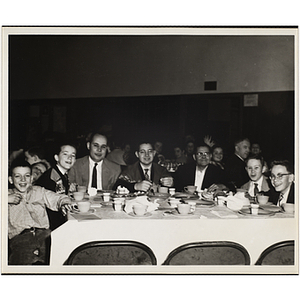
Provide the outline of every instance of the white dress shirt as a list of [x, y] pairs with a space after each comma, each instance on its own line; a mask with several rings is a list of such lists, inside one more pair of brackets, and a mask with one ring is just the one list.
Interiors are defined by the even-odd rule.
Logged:
[[283, 197], [280, 202], [281, 203], [276, 204], [279, 206], [280, 206], [285, 203], [287, 203], [289, 193], [291, 186], [291, 184], [284, 193], [280, 193], [284, 196]]
[[148, 174], [150, 181], [151, 179], [151, 172], [152, 164], [149, 166], [145, 167], [141, 164], [140, 164], [144, 174], [145, 176], [145, 169], [148, 169], [147, 175]]
[[196, 168], [195, 177], [195, 181], [194, 185], [197, 186], [197, 191], [200, 191], [202, 186], [203, 180], [208, 166], [206, 166], [201, 172], [200, 170], [197, 165]]
[[[96, 168], [97, 170], [97, 188], [98, 190], [102, 190], [102, 168], [103, 160], [97, 163], [98, 164]], [[95, 163], [89, 156], [89, 181], [88, 188], [91, 188], [92, 182], [92, 178], [93, 170]]]
[[253, 184], [258, 184], [257, 186], [259, 191], [261, 191], [263, 179], [263, 177], [262, 175], [258, 181], [251, 181], [250, 184], [248, 192], [251, 197], [254, 197], [254, 191], [255, 185]]

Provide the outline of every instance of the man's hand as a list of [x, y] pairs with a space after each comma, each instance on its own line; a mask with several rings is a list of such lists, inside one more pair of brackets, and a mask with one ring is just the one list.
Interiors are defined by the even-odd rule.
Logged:
[[76, 192], [77, 188], [76, 190], [76, 184], [75, 183], [71, 183], [69, 187], [69, 192]]
[[165, 178], [161, 178], [160, 181], [161, 182], [163, 186], [170, 187], [174, 186], [173, 185], [173, 178], [171, 177], [163, 177]]
[[206, 143], [209, 147], [213, 147], [215, 144], [215, 142], [213, 141], [211, 136], [206, 135], [204, 138], [204, 139], [205, 145]]
[[134, 185], [134, 189], [138, 191], [142, 191], [146, 192], [151, 188], [152, 184], [152, 183], [146, 180], [139, 182]]
[[65, 216], [68, 212], [72, 210], [72, 205], [69, 203], [64, 203], [63, 205], [62, 203], [61, 210], [63, 215]]
[[23, 198], [23, 197], [20, 193], [16, 192], [15, 193], [9, 194], [8, 197], [8, 203], [10, 204], [14, 204], [16, 205], [20, 203], [20, 202]]

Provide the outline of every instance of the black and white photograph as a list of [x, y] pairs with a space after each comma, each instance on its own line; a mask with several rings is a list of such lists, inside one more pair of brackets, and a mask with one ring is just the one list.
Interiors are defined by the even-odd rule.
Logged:
[[299, 253], [298, 208], [299, 188], [298, 169], [299, 158], [298, 47], [298, 27], [190, 27], [186, 26], [122, 27], [25, 27], [3, 26], [2, 31], [3, 96], [2, 101], [2, 187], [2, 273], [7, 274], [268, 274], [299, 274]]

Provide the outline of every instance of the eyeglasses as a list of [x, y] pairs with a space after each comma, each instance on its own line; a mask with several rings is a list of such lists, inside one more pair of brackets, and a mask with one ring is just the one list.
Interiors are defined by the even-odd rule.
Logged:
[[292, 173], [286, 173], [282, 174], [278, 174], [277, 176], [273, 175], [269, 177], [270, 179], [274, 181], [275, 180], [282, 180], [283, 176], [289, 175]]
[[145, 150], [140, 150], [139, 153], [141, 155], [147, 155], [145, 154], [152, 155], [154, 152], [154, 150], [152, 149], [148, 150], [147, 151]]
[[195, 154], [199, 157], [208, 157], [210, 154], [210, 152], [199, 152]]

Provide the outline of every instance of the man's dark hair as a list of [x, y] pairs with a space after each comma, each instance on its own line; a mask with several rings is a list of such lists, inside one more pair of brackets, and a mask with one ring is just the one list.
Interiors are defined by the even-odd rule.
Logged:
[[199, 143], [201, 144], [197, 144], [195, 148], [196, 153], [198, 151], [196, 150], [200, 147], [207, 147], [209, 151], [210, 155], [212, 152], [211, 147], [208, 145], [204, 143]]
[[108, 144], [108, 139], [106, 135], [100, 132], [93, 132], [90, 136], [88, 140], [89, 143], [90, 141], [90, 144], [93, 140], [93, 139], [96, 135], [100, 135], [105, 137], [107, 141]]
[[250, 140], [246, 137], [240, 137], [236, 139], [235, 138], [234, 145], [237, 146], [240, 142], [247, 141], [250, 143]]
[[135, 147], [135, 151], [137, 151], [138, 153], [140, 145], [145, 144], [149, 144], [151, 145], [153, 150], [154, 150], [154, 146], [152, 141], [148, 140], [144, 139], [146, 140], [142, 140], [136, 143]]
[[46, 169], [47, 171], [49, 167], [48, 166], [44, 161], [40, 161], [40, 162], [35, 163], [31, 165], [31, 169], [32, 168], [37, 165], [39, 164], [43, 165]]
[[45, 159], [45, 149], [41, 146], [35, 146], [33, 147], [32, 147], [26, 150], [25, 152], [27, 151], [30, 156], [34, 156], [35, 155], [37, 156], [41, 159]]
[[294, 166], [290, 164], [291, 163], [287, 160], [275, 160], [271, 162], [271, 168], [276, 165], [280, 165], [286, 167], [287, 171], [290, 173], [294, 174]]
[[32, 171], [32, 167], [27, 161], [22, 158], [16, 158], [12, 163], [9, 169], [9, 176], [12, 176], [12, 173], [15, 168], [20, 167], [28, 167], [30, 169], [30, 173]]
[[259, 154], [255, 155], [251, 155], [245, 160], [246, 166], [248, 162], [248, 161], [252, 159], [258, 160], [260, 161], [262, 166], [264, 166], [264, 162], [265, 164], [263, 157]]
[[75, 143], [72, 141], [63, 141], [65, 142], [56, 143], [54, 149], [54, 154], [60, 155], [59, 154], [61, 151], [63, 146], [71, 146], [75, 148], [75, 149], [77, 153], [77, 149]]

